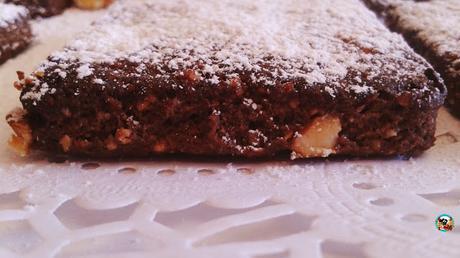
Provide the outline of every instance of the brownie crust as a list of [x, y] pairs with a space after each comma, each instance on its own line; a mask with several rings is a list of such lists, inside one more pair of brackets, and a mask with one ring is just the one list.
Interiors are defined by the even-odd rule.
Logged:
[[[401, 155], [410, 156], [419, 154], [433, 145], [437, 110], [442, 103], [445, 92], [443, 84], [433, 70], [426, 69], [426, 77], [420, 77], [420, 85], [428, 86], [430, 90], [423, 93], [406, 92], [400, 95], [388, 86], [398, 83], [390, 78], [377, 78], [374, 86], [381, 87], [379, 93], [357, 99], [345, 91], [338, 91], [334, 100], [320, 88], [306, 90], [302, 81], [286, 82], [272, 89], [256, 84], [244, 75], [229, 85], [222, 85], [212, 88], [188, 78], [177, 78], [183, 81], [186, 90], [174, 89], [170, 83], [152, 80], [150, 74], [139, 78], [124, 77], [136, 66], [123, 60], [111, 67], [112, 72], [104, 75], [104, 79], [114, 77], [105, 90], [96, 90], [91, 82], [95, 77], [79, 80], [78, 86], [74, 83], [76, 76], [72, 75], [66, 80], [54, 75], [45, 75], [41, 80], [60, 86], [53, 95], [47, 95], [37, 104], [24, 98], [23, 103], [26, 112], [25, 119], [33, 130], [33, 148], [53, 153], [63, 153], [96, 157], [136, 157], [167, 153], [181, 153], [203, 155], [224, 155], [254, 157], [270, 156], [290, 151], [296, 132], [300, 132], [316, 118], [326, 115], [331, 115], [339, 118], [342, 126], [336, 149], [337, 154], [358, 156], [381, 155]], [[22, 96], [31, 91], [31, 85], [25, 85]], [[99, 71], [107, 71], [101, 67], [94, 67]], [[120, 85], [129, 85], [126, 90]], [[351, 81], [350, 75], [344, 82]], [[398, 88], [408, 86], [399, 84]]]
[[[438, 74], [397, 36], [387, 31], [371, 13], [358, 1], [318, 1], [314, 11], [339, 5], [342, 9], [361, 14], [368, 23], [358, 21], [366, 31], [350, 31], [348, 35], [326, 31], [328, 44], [335, 44], [328, 49], [311, 50], [308, 55], [332, 53], [332, 49], [339, 51], [338, 55], [323, 64], [316, 60], [304, 61], [303, 66], [286, 75], [281, 71], [290, 71], [292, 63], [260, 50], [261, 59], [248, 54], [252, 59], [240, 66], [238, 62], [244, 60], [247, 45], [242, 45], [235, 58], [229, 53], [220, 61], [223, 48], [216, 39], [215, 46], [200, 54], [198, 46], [185, 54], [180, 41], [160, 48], [162, 42], [131, 55], [125, 53], [109, 61], [81, 61], [89, 52], [77, 49], [86, 39], [79, 38], [75, 46], [70, 45], [60, 53], [52, 56], [30, 77], [20, 79], [16, 86], [22, 89], [21, 96], [24, 111], [17, 115], [9, 115], [7, 119], [19, 138], [30, 139], [29, 145], [33, 149], [76, 156], [103, 157], [146, 157], [174, 153], [246, 157], [270, 157], [281, 154], [291, 154], [292, 159], [341, 155], [365, 156], [378, 155], [416, 155], [433, 146], [437, 111], [444, 101], [446, 90]], [[94, 25], [98, 35], [107, 29], [103, 26], [125, 21], [118, 11], [138, 13], [138, 6], [148, 12], [160, 8], [155, 4], [162, 2], [144, 0], [145, 6], [116, 4], [111, 14]], [[166, 10], [161, 9], [166, 18], [173, 17], [169, 12], [182, 11], [164, 0]], [[355, 64], [327, 67], [343, 57], [347, 60], [356, 58]], [[315, 45], [321, 37], [307, 36], [308, 44]], [[372, 43], [372, 33], [378, 34], [381, 38]], [[240, 4], [250, 5], [252, 1], [239, 0]], [[345, 28], [356, 29], [356, 25], [350, 24]], [[358, 32], [364, 39], [353, 38]], [[226, 59], [236, 60], [228, 66]], [[196, 58], [197, 62], [190, 63], [186, 60]], [[138, 56], [145, 53], [148, 58], [144, 59]], [[249, 48], [251, 54], [259, 49]], [[343, 75], [336, 72], [343, 67]], [[133, 38], [130, 46], [138, 42]], [[337, 24], [343, 24], [343, 20], [337, 20]], [[174, 51], [167, 50], [170, 45]]]
[[6, 0], [5, 2], [23, 6], [29, 9], [30, 14], [33, 18], [38, 17], [47, 17], [56, 15], [62, 13], [65, 9], [71, 5], [72, 1], [70, 0]]
[[4, 4], [0, 3], [0, 8], [9, 8], [9, 18], [8, 19], [0, 17], [0, 64], [15, 56], [27, 48], [30, 43], [32, 39], [32, 35], [31, 28], [29, 22], [29, 18], [28, 14], [26, 10], [20, 7], [9, 5]]

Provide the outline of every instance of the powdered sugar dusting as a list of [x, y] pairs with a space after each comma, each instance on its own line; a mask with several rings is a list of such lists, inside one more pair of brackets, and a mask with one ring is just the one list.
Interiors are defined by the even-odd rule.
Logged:
[[28, 15], [28, 13], [27, 9], [23, 7], [10, 4], [8, 4], [0, 3], [0, 28], [9, 26], [10, 25], [20, 19]]
[[[413, 61], [406, 58], [407, 52], [412, 53], [401, 37], [388, 31], [368, 9], [358, 0], [310, 0], [307, 5], [303, 0], [223, 0], [219, 1], [205, 0], [141, 0], [135, 1], [119, 0], [111, 9], [110, 13], [94, 24], [91, 29], [83, 33], [63, 50], [52, 55], [48, 61], [43, 63], [39, 70], [49, 70], [55, 67], [58, 70], [70, 63], [77, 63], [78, 80], [91, 75], [93, 65], [99, 63], [115, 63], [119, 58], [140, 64], [137, 70], [141, 74], [146, 63], [158, 65], [159, 74], [155, 76], [168, 79], [188, 69], [193, 69], [197, 74], [197, 78], [204, 80], [210, 85], [217, 85], [239, 76], [243, 70], [255, 82], [270, 86], [275, 86], [287, 81], [302, 80], [307, 85], [327, 84], [329, 88], [325, 91], [335, 96], [333, 87], [349, 87], [338, 83], [352, 70], [356, 71], [358, 77], [364, 72], [369, 79], [383, 72], [397, 76], [403, 76], [407, 71], [422, 72], [425, 67], [418, 60]], [[366, 82], [362, 81], [359, 86], [364, 86]]]
[[79, 79], [81, 79], [91, 75], [94, 69], [90, 68], [90, 64], [86, 63], [84, 63], [78, 68], [77, 69], [78, 74], [77, 77]]
[[352, 85], [347, 89], [350, 90], [358, 94], [361, 93], [369, 92], [373, 92], [373, 88], [369, 86], [365, 85]]

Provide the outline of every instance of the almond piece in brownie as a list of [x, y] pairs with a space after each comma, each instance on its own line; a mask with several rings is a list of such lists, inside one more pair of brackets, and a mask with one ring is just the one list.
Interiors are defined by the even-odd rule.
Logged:
[[9, 4], [0, 3], [0, 64], [4, 63], [7, 60], [15, 56], [22, 51], [28, 46], [32, 39], [32, 35], [30, 26], [29, 21], [28, 10], [22, 7]]
[[[220, 0], [203, 0], [198, 4], [192, 0], [139, 0], [135, 1], [117, 1], [108, 13], [61, 51], [53, 54], [30, 76], [16, 83], [22, 90], [20, 99], [25, 109], [7, 118], [17, 134], [12, 143], [22, 154], [29, 148], [55, 153], [96, 157], [146, 157], [170, 153], [181, 153], [199, 155], [225, 155], [241, 157], [268, 157], [285, 153], [293, 158], [326, 157], [330, 155], [417, 155], [433, 145], [437, 113], [445, 98], [445, 86], [429, 64], [411, 49], [400, 36], [387, 30], [360, 0], [310, 0], [308, 4], [299, 0]], [[24, 143], [21, 139], [32, 139]]]
[[80, 8], [82, 9], [93, 10], [98, 9], [105, 8], [114, 2], [112, 1], [114, 0], [74, 0], [75, 5]]
[[[425, 0], [408, 0], [404, 1], [398, 0], [366, 0], [369, 5], [374, 8], [377, 12], [385, 17], [386, 22], [391, 29], [402, 34], [413, 48], [427, 59], [442, 76], [448, 89], [448, 94], [446, 103], [456, 115], [460, 115], [460, 6], [460, 2], [456, 0], [433, 0], [429, 1]], [[371, 2], [385, 2], [383, 10], [376, 9]]]
[[71, 5], [72, 0], [6, 0], [5, 2], [23, 6], [29, 9], [30, 13], [32, 17], [47, 17], [55, 15], [62, 13], [65, 9]]

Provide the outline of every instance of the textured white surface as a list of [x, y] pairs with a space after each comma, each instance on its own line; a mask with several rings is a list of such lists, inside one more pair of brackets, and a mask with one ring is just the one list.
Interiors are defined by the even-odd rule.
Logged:
[[[201, 162], [166, 160], [146, 162], [129, 161], [104, 163], [82, 162], [50, 163], [38, 157], [24, 160], [16, 157], [5, 148], [9, 130], [4, 122], [0, 123], [0, 257], [92, 257], [178, 257], [280, 258], [285, 257], [361, 258], [378, 257], [460, 257], [460, 227], [449, 233], [442, 233], [435, 230], [434, 221], [437, 215], [447, 213], [460, 220], [460, 123], [442, 110], [440, 115], [437, 145], [421, 157], [407, 161], [391, 160], [275, 162], [251, 164], [245, 163]], [[0, 67], [0, 118], [18, 104], [18, 94], [11, 85], [17, 69], [29, 71], [53, 50], [59, 49], [74, 32], [99, 15], [72, 10], [62, 16], [42, 21], [34, 26], [38, 34], [38, 42], [28, 51]], [[56, 34], [45, 34], [44, 28], [53, 29]]]

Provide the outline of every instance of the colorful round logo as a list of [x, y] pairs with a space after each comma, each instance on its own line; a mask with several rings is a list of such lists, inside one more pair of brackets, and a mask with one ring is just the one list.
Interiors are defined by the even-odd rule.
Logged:
[[455, 226], [453, 217], [447, 214], [442, 214], [437, 217], [435, 222], [436, 226], [437, 229], [442, 232], [448, 232], [453, 230]]

